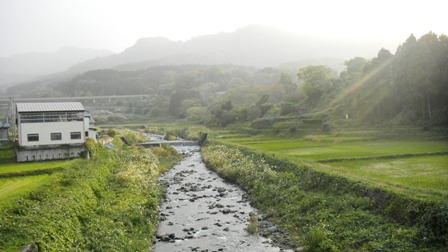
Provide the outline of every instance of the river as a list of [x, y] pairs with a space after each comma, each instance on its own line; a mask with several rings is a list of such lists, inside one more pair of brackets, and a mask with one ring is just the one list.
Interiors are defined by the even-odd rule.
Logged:
[[[258, 215], [258, 211], [249, 204], [246, 193], [239, 187], [226, 182], [214, 172], [208, 170], [202, 160], [198, 147], [181, 147], [177, 150], [186, 153], [184, 159], [179, 163], [159, 177], [159, 184], [166, 188], [166, 196], [161, 205], [159, 216], [159, 224], [155, 244], [151, 250], [157, 252], [196, 251], [288, 251], [270, 240], [254, 234], [249, 234], [246, 230], [249, 223], [250, 214]], [[271, 225], [270, 229], [277, 229]]]

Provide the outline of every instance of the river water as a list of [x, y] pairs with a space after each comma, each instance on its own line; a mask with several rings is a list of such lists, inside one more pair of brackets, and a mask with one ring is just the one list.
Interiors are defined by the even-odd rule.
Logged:
[[166, 188], [166, 198], [162, 201], [159, 217], [159, 224], [155, 244], [152, 250], [156, 252], [195, 251], [288, 251], [277, 246], [270, 240], [254, 234], [250, 234], [246, 231], [250, 214], [257, 214], [257, 210], [250, 206], [244, 191], [235, 185], [226, 182], [215, 173], [207, 169], [202, 161], [198, 147], [184, 147], [177, 150], [186, 153], [184, 160], [159, 177], [159, 184]]

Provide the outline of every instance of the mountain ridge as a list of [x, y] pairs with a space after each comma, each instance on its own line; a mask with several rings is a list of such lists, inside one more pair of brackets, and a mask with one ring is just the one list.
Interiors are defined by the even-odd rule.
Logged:
[[151, 62], [155, 65], [204, 64], [230, 64], [261, 67], [272, 67], [289, 62], [326, 58], [336, 58], [347, 59], [352, 57], [365, 55], [367, 51], [376, 53], [379, 48], [367, 48], [356, 42], [345, 44], [338, 41], [317, 39], [287, 32], [276, 28], [258, 25], [253, 25], [240, 28], [232, 32], [224, 32], [194, 37], [186, 41], [175, 41], [161, 37], [153, 37], [141, 38], [133, 45], [120, 53], [104, 57], [89, 60], [71, 67], [70, 71], [80, 72], [97, 69], [112, 68], [127, 64], [135, 64], [139, 62]]
[[80, 62], [82, 62], [90, 58], [102, 57], [113, 54], [112, 52], [107, 50], [100, 50], [85, 48], [69, 47], [67, 46], [53, 52], [31, 52], [14, 55], [13, 56], [0, 58], [0, 86], [30, 80], [36, 77], [55, 73], [65, 71], [71, 66]]

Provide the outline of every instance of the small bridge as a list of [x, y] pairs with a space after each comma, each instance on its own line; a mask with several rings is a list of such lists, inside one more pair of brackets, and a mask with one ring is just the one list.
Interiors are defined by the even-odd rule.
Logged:
[[154, 141], [136, 144], [137, 146], [141, 146], [146, 148], [151, 147], [159, 147], [163, 144], [167, 144], [171, 146], [199, 146], [199, 142], [197, 141], [180, 140], [176, 140], [174, 141]]

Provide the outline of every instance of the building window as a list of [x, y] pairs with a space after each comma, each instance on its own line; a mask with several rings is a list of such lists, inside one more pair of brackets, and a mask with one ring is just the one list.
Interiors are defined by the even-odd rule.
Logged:
[[74, 139], [81, 139], [81, 132], [72, 132], [70, 133], [72, 141]]
[[27, 138], [29, 142], [34, 142], [39, 141], [39, 134], [29, 134], [28, 133]]
[[85, 132], [85, 137], [89, 137], [88, 131]]
[[19, 114], [21, 123], [37, 123], [58, 122], [84, 121], [84, 117], [83, 112], [46, 112], [42, 113], [21, 113]]
[[51, 140], [53, 141], [58, 140], [62, 140], [62, 136], [61, 133], [51, 133]]

